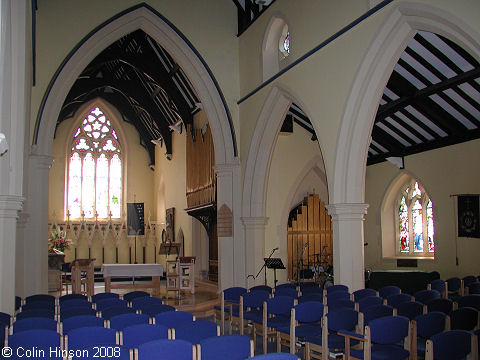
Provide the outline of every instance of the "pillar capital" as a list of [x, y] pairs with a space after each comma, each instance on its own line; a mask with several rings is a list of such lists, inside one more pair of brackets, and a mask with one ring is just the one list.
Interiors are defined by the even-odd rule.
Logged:
[[218, 164], [214, 166], [214, 170], [217, 176], [221, 176], [230, 175], [234, 172], [233, 171], [240, 168], [240, 162], [238, 158], [235, 158], [233, 162], [228, 163]]
[[29, 159], [31, 160], [34, 165], [35, 168], [41, 170], [46, 170], [50, 169], [51, 165], [53, 164], [54, 158], [53, 156], [47, 155], [37, 153], [36, 148], [32, 146], [32, 150], [29, 155]]
[[0, 195], [0, 218], [11, 218], [18, 219], [18, 213], [23, 207], [24, 198], [20, 196], [10, 195]]
[[363, 203], [338, 203], [336, 204], [330, 204], [326, 205], [329, 215], [331, 215], [333, 220], [341, 221], [356, 220], [364, 220], [364, 216], [367, 212], [369, 204]]

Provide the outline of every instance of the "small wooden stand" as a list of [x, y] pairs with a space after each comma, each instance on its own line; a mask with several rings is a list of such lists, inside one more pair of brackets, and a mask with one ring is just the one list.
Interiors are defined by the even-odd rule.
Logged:
[[193, 295], [195, 292], [194, 267], [195, 261], [195, 257], [186, 257], [182, 258], [178, 258], [174, 261], [167, 261], [167, 281], [166, 285], [167, 295], [167, 299], [169, 291], [173, 291], [177, 293], [176, 297], [180, 299], [182, 290], [189, 290]]
[[[71, 262], [72, 286], [72, 293], [85, 293], [89, 296], [94, 296], [94, 263], [95, 259], [77, 259]], [[85, 274], [86, 291], [82, 291], [82, 274]]]

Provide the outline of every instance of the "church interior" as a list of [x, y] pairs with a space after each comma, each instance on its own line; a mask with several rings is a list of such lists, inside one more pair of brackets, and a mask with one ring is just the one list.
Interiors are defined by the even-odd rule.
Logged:
[[[283, 344], [281, 326], [265, 326], [280, 316], [265, 309], [281, 287], [295, 289], [290, 305], [282, 314], [287, 328], [296, 322], [289, 312], [302, 304], [301, 297], [318, 292], [324, 307], [315, 323], [328, 334], [327, 316], [335, 307], [331, 289], [345, 287], [351, 307], [361, 314], [360, 295], [371, 290], [378, 299], [385, 287], [396, 287], [418, 304], [422, 316], [428, 316], [431, 299], [422, 302], [419, 292], [434, 289], [441, 300], [450, 302], [445, 329], [437, 336], [462, 328], [455, 319], [464, 297], [480, 300], [480, 202], [480, 80], [480, 3], [468, 0], [315, 0], [309, 1], [263, 0], [142, 0], [1, 0], [0, 15], [0, 314], [7, 314], [6, 340], [15, 335], [14, 322], [36, 295], [55, 300], [55, 321], [61, 324], [61, 298], [80, 292], [96, 310], [94, 296], [113, 292], [131, 308], [134, 294], [162, 299], [164, 305], [204, 321], [216, 322], [216, 332], [248, 338], [247, 350], [238, 350], [239, 360], [264, 353], [290, 353], [292, 359], [363, 358], [375, 358], [374, 350], [346, 351], [347, 345], [322, 347], [319, 333], [310, 340], [290, 329]], [[467, 334], [468, 351], [477, 356], [480, 301], [467, 305], [476, 320]], [[244, 319], [244, 303], [255, 290], [269, 293], [259, 304], [259, 318]], [[430, 337], [423, 348], [425, 359], [451, 343]], [[412, 327], [414, 318], [393, 305], [385, 294], [381, 302]], [[198, 343], [187, 346], [187, 360], [209, 350]], [[130, 352], [127, 358], [154, 359], [142, 351]], [[410, 347], [404, 342], [409, 359], [416, 359], [418, 349]], [[375, 323], [364, 322], [374, 340]], [[355, 325], [367, 336], [361, 322]]]

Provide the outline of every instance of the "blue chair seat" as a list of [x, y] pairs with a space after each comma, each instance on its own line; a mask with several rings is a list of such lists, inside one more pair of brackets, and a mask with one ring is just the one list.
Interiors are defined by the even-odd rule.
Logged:
[[[301, 324], [296, 327], [295, 332], [296, 337], [304, 338], [310, 336], [320, 336], [322, 332], [322, 328], [321, 324]], [[285, 327], [277, 328], [277, 331], [288, 334], [290, 334], [290, 327], [289, 326]]]
[[[337, 349], [344, 349], [345, 345], [345, 338], [335, 333], [333, 333], [328, 335], [328, 346], [330, 350]], [[308, 342], [321, 346], [322, 344], [322, 337], [320, 333], [318, 336], [306, 336], [305, 338]], [[353, 346], [357, 345], [360, 341], [353, 339], [350, 340], [350, 345]]]
[[263, 320], [263, 312], [262, 310], [258, 310], [254, 309], [256, 310], [251, 310], [244, 313], [244, 319], [252, 321], [261, 324]]
[[[372, 346], [371, 351], [371, 360], [403, 360], [409, 358], [409, 352], [401, 347], [393, 345], [384, 345], [378, 344]], [[363, 350], [353, 350], [352, 348], [351, 352], [352, 356], [363, 359]]]

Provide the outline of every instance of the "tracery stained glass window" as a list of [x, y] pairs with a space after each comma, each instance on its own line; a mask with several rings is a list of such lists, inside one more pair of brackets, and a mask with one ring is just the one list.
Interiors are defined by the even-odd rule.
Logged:
[[280, 59], [285, 58], [290, 55], [290, 36], [288, 28], [288, 25], [285, 24], [282, 30], [279, 42]]
[[400, 254], [404, 255], [427, 256], [433, 256], [435, 250], [434, 233], [433, 204], [420, 184], [415, 180], [405, 186], [401, 192], [399, 197], [397, 211], [398, 234], [397, 235], [398, 247]]
[[119, 218], [121, 213], [122, 173], [122, 166], [121, 151], [117, 135], [110, 122], [99, 108], [95, 105], [74, 133], [69, 162], [67, 192], [68, 190], [68, 209], [71, 218], [80, 218], [83, 212], [85, 218], [92, 218], [96, 215], [100, 218], [107, 218], [111, 212], [112, 218]]

